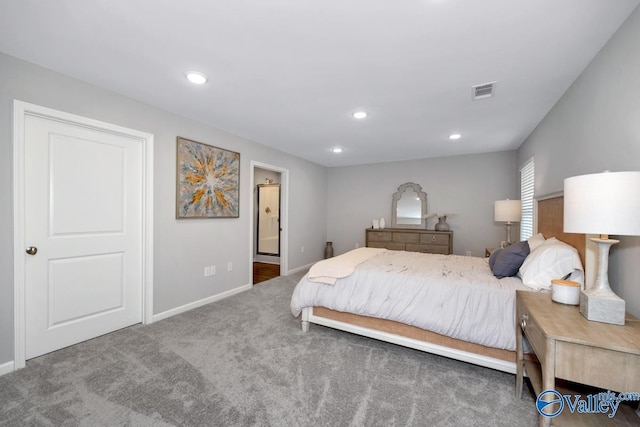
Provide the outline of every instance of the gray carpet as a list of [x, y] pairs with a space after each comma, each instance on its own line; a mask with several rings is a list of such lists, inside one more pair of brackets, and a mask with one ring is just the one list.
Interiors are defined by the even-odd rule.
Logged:
[[30, 360], [25, 369], [0, 377], [0, 425], [98, 426], [109, 425], [156, 426], [477, 426], [536, 426], [537, 419], [532, 392], [525, 390], [523, 399], [514, 398], [514, 376], [315, 325], [305, 335], [289, 310], [290, 295], [300, 275], [274, 279], [256, 286], [252, 290], [147, 326], [138, 325]]

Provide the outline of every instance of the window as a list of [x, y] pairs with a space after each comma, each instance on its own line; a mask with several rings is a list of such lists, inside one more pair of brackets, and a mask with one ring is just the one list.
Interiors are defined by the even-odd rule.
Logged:
[[521, 214], [520, 239], [521, 241], [526, 240], [533, 235], [533, 213], [534, 182], [535, 170], [533, 157], [525, 162], [523, 166], [520, 169], [520, 182], [522, 210]]

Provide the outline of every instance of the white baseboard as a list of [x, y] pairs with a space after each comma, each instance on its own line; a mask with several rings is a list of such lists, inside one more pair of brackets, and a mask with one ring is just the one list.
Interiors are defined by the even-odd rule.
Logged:
[[14, 367], [14, 361], [9, 361], [0, 365], [0, 376], [13, 372], [15, 370]]
[[293, 269], [287, 271], [284, 275], [287, 276], [301, 271], [309, 269], [310, 267], [316, 263], [317, 262], [313, 262], [311, 263], [306, 265]]
[[224, 299], [236, 294], [252, 289], [252, 284], [247, 284], [240, 287], [196, 301], [153, 315], [153, 322], [159, 321], [204, 305]]

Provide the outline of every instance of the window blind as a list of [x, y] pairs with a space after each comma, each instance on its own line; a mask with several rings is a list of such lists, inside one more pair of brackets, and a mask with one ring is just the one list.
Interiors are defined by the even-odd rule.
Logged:
[[534, 183], [535, 174], [534, 159], [530, 158], [520, 169], [520, 183], [522, 210], [521, 216], [522, 215], [520, 227], [520, 241], [526, 240], [533, 235]]

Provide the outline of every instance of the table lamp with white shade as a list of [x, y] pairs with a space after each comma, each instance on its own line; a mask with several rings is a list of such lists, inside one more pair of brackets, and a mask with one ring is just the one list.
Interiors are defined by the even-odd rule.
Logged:
[[521, 222], [521, 200], [508, 200], [499, 200], [494, 202], [494, 221], [499, 222], [505, 222], [507, 231], [506, 244], [510, 246], [513, 242], [511, 240], [511, 226], [513, 222]]
[[591, 238], [598, 246], [598, 270], [594, 286], [582, 292], [580, 298], [580, 312], [589, 320], [621, 325], [625, 324], [625, 302], [611, 290], [608, 278], [608, 258], [611, 245], [619, 243], [619, 240], [610, 239], [608, 235], [640, 235], [640, 172], [606, 172], [572, 177], [564, 180], [564, 232], [571, 233], [600, 234], [600, 238]]

